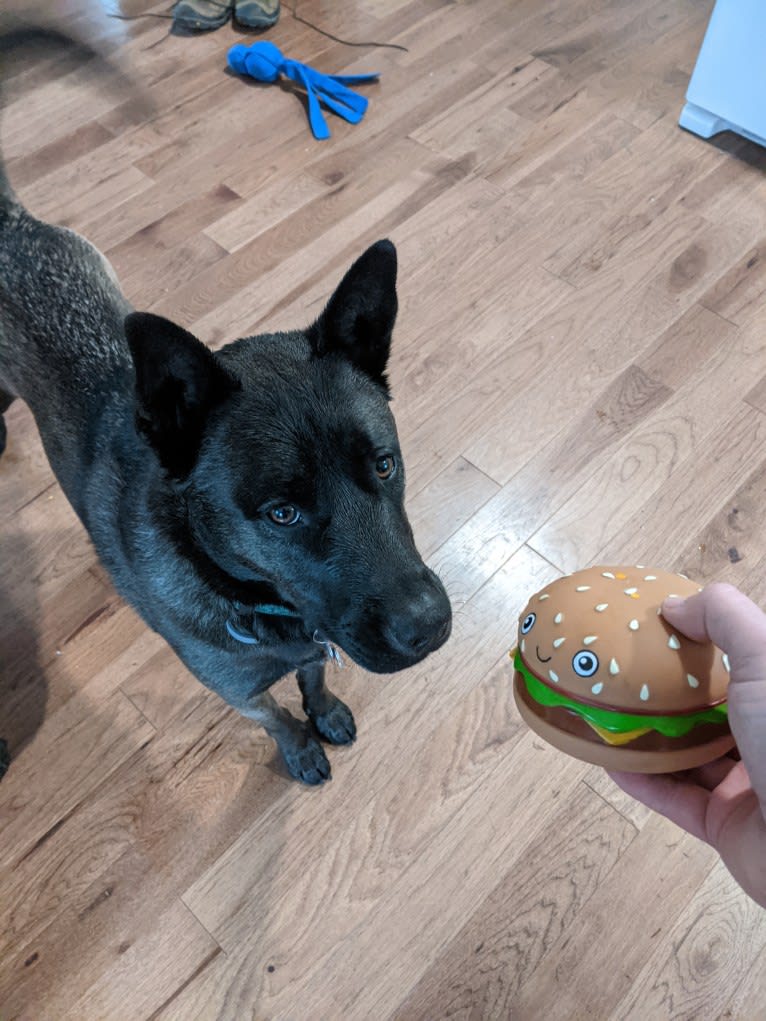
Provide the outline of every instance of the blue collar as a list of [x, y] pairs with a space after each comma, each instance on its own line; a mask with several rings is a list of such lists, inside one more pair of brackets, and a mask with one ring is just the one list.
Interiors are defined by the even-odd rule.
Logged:
[[[323, 648], [325, 657], [334, 663], [339, 667], [343, 668], [343, 661], [338, 649], [316, 629], [311, 639]], [[230, 636], [241, 643], [249, 645], [256, 645], [261, 644], [261, 640], [251, 633], [243, 630], [227, 619], [226, 627]], [[252, 608], [256, 612], [282, 616], [297, 617], [300, 615], [284, 607], [274, 604], [262, 604]]]
[[286, 606], [277, 604], [263, 603], [248, 607], [254, 612], [269, 615], [281, 616], [295, 618], [299, 618], [300, 614]]
[[246, 644], [255, 645], [260, 644], [260, 640], [250, 633], [242, 630], [233, 625], [228, 619], [226, 622], [226, 627], [229, 635], [239, 642]]
[[[300, 618], [300, 614], [284, 605], [265, 603], [261, 603], [247, 608], [255, 613], [260, 613], [272, 616], [278, 616], [296, 619]], [[226, 627], [229, 634], [235, 639], [240, 642], [253, 645], [260, 644], [260, 640], [251, 633], [242, 629], [227, 619]]]

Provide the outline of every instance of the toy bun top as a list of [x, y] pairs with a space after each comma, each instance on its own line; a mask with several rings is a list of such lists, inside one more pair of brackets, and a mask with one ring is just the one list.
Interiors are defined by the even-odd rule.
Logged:
[[519, 652], [526, 668], [550, 687], [581, 702], [608, 709], [655, 716], [687, 714], [725, 702], [729, 678], [728, 658], [710, 642], [697, 643], [676, 632], [660, 614], [661, 602], [670, 594], [687, 597], [699, 591], [699, 586], [683, 576], [640, 566], [597, 566], [557, 579], [531, 598], [519, 620]]

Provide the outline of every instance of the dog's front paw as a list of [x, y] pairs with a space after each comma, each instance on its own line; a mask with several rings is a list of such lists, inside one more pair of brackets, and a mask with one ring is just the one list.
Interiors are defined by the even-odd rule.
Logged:
[[281, 745], [280, 749], [291, 777], [309, 785], [319, 785], [331, 778], [331, 768], [326, 755], [320, 743], [311, 735], [306, 733], [304, 743], [292, 743], [287, 747]]
[[348, 706], [336, 697], [332, 695], [332, 700], [321, 713], [309, 713], [310, 718], [320, 736], [330, 743], [337, 745], [351, 744], [356, 739], [356, 727], [353, 715]]

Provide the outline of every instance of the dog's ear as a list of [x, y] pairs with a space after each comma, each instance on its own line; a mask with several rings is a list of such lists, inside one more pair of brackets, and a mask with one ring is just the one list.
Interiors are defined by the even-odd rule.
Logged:
[[136, 375], [137, 426], [150, 442], [163, 466], [171, 476], [180, 480], [186, 477], [196, 461], [206, 423], [211, 412], [241, 386], [238, 380], [229, 374], [214, 353], [190, 333], [165, 318], [149, 313], [130, 313], [125, 320], [125, 332], [134, 362]]
[[388, 240], [381, 240], [372, 245], [351, 267], [332, 296], [323, 313], [307, 332], [315, 354], [321, 356], [334, 353], [343, 355], [388, 391], [385, 372], [390, 350], [391, 337], [398, 308], [396, 289], [397, 260], [395, 246]]

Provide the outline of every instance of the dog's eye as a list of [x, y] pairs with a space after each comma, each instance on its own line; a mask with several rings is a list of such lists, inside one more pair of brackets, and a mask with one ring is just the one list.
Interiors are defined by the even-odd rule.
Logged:
[[396, 472], [396, 461], [393, 455], [383, 455], [376, 460], [375, 469], [377, 476], [382, 480], [387, 480]]
[[292, 505], [281, 505], [268, 510], [268, 516], [270, 520], [279, 525], [286, 526], [295, 525], [300, 521], [301, 517], [300, 513], [297, 508]]

